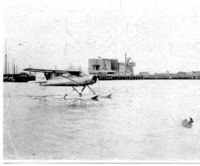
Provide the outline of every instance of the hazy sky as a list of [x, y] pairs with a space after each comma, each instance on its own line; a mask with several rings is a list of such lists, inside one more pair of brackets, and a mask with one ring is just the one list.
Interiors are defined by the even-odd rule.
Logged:
[[136, 63], [135, 72], [145, 71], [154, 72], [163, 72], [168, 71], [172, 72], [183, 71], [200, 70], [200, 0], [6, 0], [4, 3], [4, 13], [5, 35], [7, 42], [7, 52], [10, 63], [14, 59], [20, 69], [30, 66], [42, 68], [55, 68], [62, 69], [66, 68], [71, 64], [78, 66], [81, 65], [83, 69], [87, 70], [89, 58], [96, 58], [100, 56], [103, 58], [117, 58], [121, 61], [124, 61], [124, 57], [125, 51]]

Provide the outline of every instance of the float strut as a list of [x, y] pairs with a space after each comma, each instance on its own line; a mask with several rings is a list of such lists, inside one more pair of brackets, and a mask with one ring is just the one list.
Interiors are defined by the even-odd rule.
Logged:
[[88, 87], [93, 93], [93, 94], [97, 95], [96, 94], [89, 86], [90, 85], [87, 85]]
[[86, 86], [83, 86], [82, 91], [81, 89], [81, 94], [83, 92]]
[[77, 89], [73, 87], [73, 90], [77, 92], [81, 98], [82, 94], [83, 93], [79, 93]]

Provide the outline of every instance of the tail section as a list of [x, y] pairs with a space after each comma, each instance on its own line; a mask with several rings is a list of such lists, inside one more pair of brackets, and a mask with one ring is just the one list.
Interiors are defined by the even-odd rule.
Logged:
[[29, 83], [45, 83], [47, 81], [45, 76], [44, 73], [38, 72], [40, 73], [36, 73], [36, 80], [34, 81], [29, 81]]
[[47, 81], [45, 76], [44, 73], [43, 73], [39, 72], [41, 73], [36, 73], [36, 82], [41, 82], [39, 83], [46, 82]]

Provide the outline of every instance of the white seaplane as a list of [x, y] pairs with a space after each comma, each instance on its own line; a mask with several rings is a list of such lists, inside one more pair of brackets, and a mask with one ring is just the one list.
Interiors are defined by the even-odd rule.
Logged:
[[[94, 92], [89, 85], [95, 84], [97, 82], [98, 76], [89, 75], [81, 71], [71, 70], [60, 70], [42, 69], [31, 68], [27, 68], [23, 71], [36, 72], [36, 80], [34, 81], [29, 81], [33, 83], [38, 83], [42, 86], [65, 86], [72, 87], [75, 92], [79, 95], [79, 99], [80, 98], [83, 96], [82, 94], [86, 87], [93, 93], [93, 96], [89, 99], [98, 100], [96, 99], [100, 96]], [[82, 87], [82, 91], [78, 91], [76, 87], [79, 87], [77, 86]], [[111, 98], [111, 94], [101, 97], [110, 98]], [[65, 98], [69, 95], [65, 93], [64, 98]]]

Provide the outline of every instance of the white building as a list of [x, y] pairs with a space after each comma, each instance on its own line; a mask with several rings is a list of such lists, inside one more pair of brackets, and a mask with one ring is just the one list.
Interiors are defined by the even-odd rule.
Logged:
[[131, 58], [127, 58], [125, 54], [125, 61], [124, 63], [120, 62], [120, 64], [117, 59], [108, 59], [100, 58], [100, 57], [96, 59], [89, 59], [88, 61], [89, 67], [88, 71], [90, 74], [94, 74], [103, 75], [101, 74], [108, 75], [106, 74], [118, 75], [122, 76], [123, 75], [130, 76], [134, 75], [133, 68], [135, 65]]

